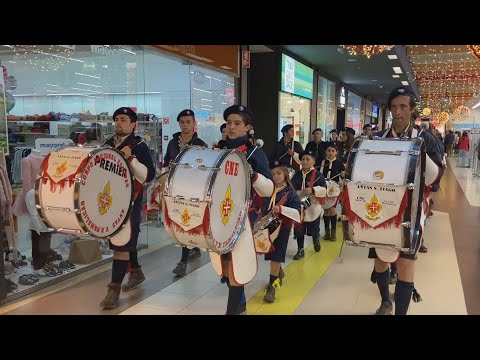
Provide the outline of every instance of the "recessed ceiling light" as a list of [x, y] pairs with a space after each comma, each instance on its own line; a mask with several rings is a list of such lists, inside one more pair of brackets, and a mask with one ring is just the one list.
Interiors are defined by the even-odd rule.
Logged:
[[401, 68], [399, 67], [393, 67], [394, 72], [397, 74], [401, 74], [403, 73]]
[[409, 85], [408, 81], [401, 81], [402, 85], [407, 86]]
[[347, 61], [351, 62], [355, 62], [358, 60], [356, 59], [349, 59]]
[[398, 78], [401, 76], [397, 75], [392, 75], [393, 78]]
[[398, 59], [397, 55], [388, 55], [388, 58], [392, 60], [394, 59]]
[[373, 79], [370, 81], [376, 82], [378, 80]]

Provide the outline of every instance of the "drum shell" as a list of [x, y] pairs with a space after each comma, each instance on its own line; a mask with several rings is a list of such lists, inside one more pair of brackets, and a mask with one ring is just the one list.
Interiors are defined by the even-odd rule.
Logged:
[[[246, 222], [251, 188], [248, 164], [244, 155], [235, 150], [223, 149], [208, 149], [196, 146], [187, 146], [172, 162], [164, 192], [164, 201], [162, 213], [167, 230], [173, 242], [178, 245], [190, 247], [196, 247], [221, 254], [231, 251], [235, 245]], [[181, 223], [180, 213], [185, 214], [184, 220], [188, 221]], [[189, 221], [188, 216], [193, 216]], [[193, 222], [196, 217], [197, 221]]]
[[[425, 185], [425, 143], [421, 138], [405, 139], [395, 139], [384, 138], [371, 140], [358, 138], [355, 142], [347, 162], [346, 177], [346, 187], [349, 198], [345, 203], [344, 211], [349, 219], [344, 227], [344, 236], [348, 244], [384, 248], [407, 252], [414, 251], [420, 238], [420, 227], [423, 226], [422, 213], [423, 194]], [[372, 197], [372, 189], [381, 189], [386, 188], [398, 191], [406, 196], [406, 205], [400, 222], [404, 225], [381, 227], [360, 226], [360, 222], [351, 221], [350, 206], [357, 196], [370, 201]], [[359, 193], [357, 189], [365, 189], [365, 194]], [[352, 196], [355, 191], [356, 196]]]
[[[109, 238], [122, 230], [130, 216], [133, 207], [134, 189], [134, 181], [133, 174], [127, 161], [122, 152], [110, 147], [69, 146], [57, 150], [45, 158], [35, 185], [36, 204], [40, 215], [45, 224], [58, 232], [82, 234], [100, 238]], [[62, 165], [66, 166], [65, 175], [75, 170], [66, 180], [61, 175], [58, 179], [51, 175], [51, 171], [61, 159]]]

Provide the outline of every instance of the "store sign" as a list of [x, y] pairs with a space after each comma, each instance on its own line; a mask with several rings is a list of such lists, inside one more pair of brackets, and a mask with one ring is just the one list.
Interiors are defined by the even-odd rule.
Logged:
[[281, 90], [290, 93], [312, 99], [313, 97], [313, 70], [305, 65], [283, 54], [282, 55], [281, 87]]
[[6, 101], [5, 90], [4, 77], [2, 73], [0, 73], [0, 150], [2, 150], [6, 156], [9, 150], [8, 144], [8, 131], [7, 122]]
[[54, 151], [63, 147], [63, 146], [73, 144], [73, 141], [69, 139], [61, 138], [37, 138], [35, 141], [35, 149], [40, 151], [42, 155], [46, 155], [50, 153], [52, 151]]
[[214, 67], [223, 72], [226, 72], [234, 76], [239, 77], [239, 55], [240, 53], [238, 45], [150, 45], [161, 50], [184, 58], [198, 63], [205, 64], [211, 67]]

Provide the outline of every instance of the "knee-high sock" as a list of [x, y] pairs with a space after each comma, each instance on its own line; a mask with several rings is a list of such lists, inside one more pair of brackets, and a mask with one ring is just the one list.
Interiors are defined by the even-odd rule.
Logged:
[[112, 274], [111, 281], [112, 283], [121, 284], [128, 270], [129, 261], [127, 260], [121, 260], [115, 259], [113, 260], [112, 269]]
[[337, 215], [336, 214], [332, 216], [330, 216], [330, 219], [332, 232], [335, 232], [336, 230], [337, 219]]
[[190, 253], [190, 249], [186, 247], [182, 247], [182, 253], [181, 260], [179, 261], [183, 262], [187, 262], [188, 258], [188, 256]]
[[324, 223], [325, 227], [325, 231], [328, 232], [330, 228], [330, 216], [323, 215]]
[[138, 255], [137, 251], [130, 251], [129, 254], [130, 267], [133, 269], [135, 268], [139, 268], [140, 266], [138, 262]]
[[230, 285], [229, 290], [226, 315], [237, 315], [241, 301], [242, 295], [244, 291], [244, 286], [231, 286]]
[[387, 302], [391, 304], [391, 301], [389, 291], [389, 270], [387, 269], [386, 271], [381, 273], [377, 272], [375, 272], [375, 277], [377, 285], [379, 289], [382, 300], [382, 302]]
[[414, 287], [414, 282], [406, 282], [401, 280], [397, 280], [394, 297], [395, 299], [395, 315], [406, 315], [407, 313], [411, 298], [412, 298], [412, 294]]

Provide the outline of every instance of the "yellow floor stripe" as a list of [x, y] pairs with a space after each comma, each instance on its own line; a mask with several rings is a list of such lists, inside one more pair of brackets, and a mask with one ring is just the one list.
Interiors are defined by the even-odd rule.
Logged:
[[292, 260], [284, 270], [285, 274], [282, 287], [276, 290], [276, 301], [271, 305], [262, 301], [265, 294], [265, 290], [260, 291], [248, 301], [247, 306], [249, 315], [291, 315], [301, 303], [324, 273], [339, 254], [341, 248], [343, 236], [340, 224], [337, 228], [337, 241], [333, 242], [321, 240], [321, 251], [317, 254], [311, 244], [305, 251], [305, 257], [300, 260]]

